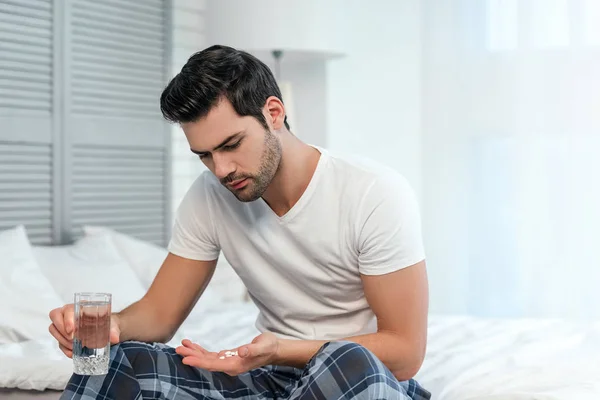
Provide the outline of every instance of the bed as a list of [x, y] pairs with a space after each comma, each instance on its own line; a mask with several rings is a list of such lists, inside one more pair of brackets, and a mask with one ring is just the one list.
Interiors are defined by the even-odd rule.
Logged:
[[[440, 317], [432, 316], [430, 324], [429, 349], [425, 363], [416, 378], [434, 394], [433, 398], [442, 400], [497, 399], [511, 400], [540, 399], [598, 399], [600, 394], [600, 367], [596, 364], [600, 357], [600, 325], [581, 326], [565, 324], [558, 321], [536, 321], [532, 320], [514, 321], [487, 320], [464, 317]], [[70, 376], [72, 365], [58, 350], [50, 338], [0, 346], [0, 386], [21, 389], [12, 391], [11, 398], [50, 388], [61, 389]], [[191, 337], [211, 349], [229, 348], [252, 338], [256, 331], [253, 325], [256, 309], [248, 302], [206, 310], [203, 320], [186, 326], [171, 343], [176, 344], [181, 337]], [[58, 398], [58, 391], [44, 391], [33, 398]], [[8, 397], [8, 392], [0, 392], [0, 398]]]
[[[117, 310], [141, 295], [150, 282], [166, 253], [163, 248], [104, 227], [84, 227], [85, 236], [71, 245], [50, 247], [31, 245], [29, 249], [23, 241], [27, 232], [22, 226], [0, 233], [0, 255], [18, 270], [26, 272], [27, 281], [13, 281], [12, 299], [0, 296], [1, 312], [0, 329], [0, 399], [57, 399], [73, 371], [71, 360], [64, 357], [47, 331], [47, 313], [52, 302], [59, 305], [69, 300], [73, 289], [100, 289], [98, 285], [112, 290]], [[430, 315], [428, 349], [424, 364], [417, 377], [421, 384], [432, 392], [435, 399], [450, 400], [600, 399], [600, 323], [534, 319], [489, 319], [460, 316]], [[211, 349], [230, 348], [250, 340], [258, 333], [254, 325], [257, 308], [245, 300], [243, 285], [232, 278], [230, 268], [223, 259], [217, 267], [217, 277], [170, 343], [174, 346], [187, 337]], [[0, 282], [7, 282], [8, 263], [0, 265]], [[103, 278], [108, 271], [118, 271], [120, 279]], [[82, 276], [96, 273], [94, 283], [87, 279], [81, 282]], [[26, 283], [36, 285], [37, 292], [30, 287], [18, 287]], [[7, 252], [20, 255], [10, 261]], [[40, 294], [43, 304], [34, 302]], [[37, 281], [49, 283], [45, 288]], [[46, 291], [53, 291], [54, 295], [48, 297]], [[11, 307], [20, 307], [17, 314]]]

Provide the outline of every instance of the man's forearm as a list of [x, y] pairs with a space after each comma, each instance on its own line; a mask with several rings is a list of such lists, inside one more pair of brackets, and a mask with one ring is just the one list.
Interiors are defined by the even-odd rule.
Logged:
[[169, 341], [176, 329], [170, 326], [165, 321], [161, 321], [155, 309], [146, 298], [145, 297], [119, 312], [114, 314], [118, 321], [120, 332], [120, 341], [135, 340], [145, 342], [164, 342]]
[[[411, 346], [401, 337], [396, 334], [389, 332], [378, 332], [376, 333], [352, 337], [343, 339], [357, 343], [368, 349], [378, 357], [392, 372], [398, 380], [407, 380], [413, 378], [420, 367], [422, 360], [421, 349], [415, 349]], [[327, 341], [307, 340], [289, 340], [279, 339], [277, 356], [273, 364], [291, 366], [299, 368], [303, 368], [308, 362]]]

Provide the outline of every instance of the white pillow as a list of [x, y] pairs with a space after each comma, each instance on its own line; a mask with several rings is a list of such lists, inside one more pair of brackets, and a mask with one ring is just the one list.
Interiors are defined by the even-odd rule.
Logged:
[[106, 227], [90, 226], [84, 226], [83, 229], [86, 236], [97, 236], [106, 235], [110, 237], [115, 247], [123, 258], [127, 261], [142, 283], [145, 288], [149, 288], [168, 253], [166, 249], [158, 246], [118, 232]]
[[223, 303], [237, 303], [246, 301], [247, 290], [243, 282], [239, 277], [233, 268], [221, 253], [214, 275], [209, 286], [217, 293]]
[[[126, 259], [135, 271], [146, 288], [150, 286], [168, 253], [166, 249], [153, 244], [133, 237], [113, 230], [107, 227], [89, 226], [84, 226], [83, 229], [85, 234], [89, 236], [106, 235], [110, 236], [112, 240], [122, 257]], [[217, 291], [212, 281], [202, 295], [201, 299], [198, 302], [194, 311], [217, 306], [222, 303], [224, 299]]]
[[[120, 253], [130, 264], [146, 288], [150, 286], [168, 253], [166, 249], [119, 232], [107, 227], [93, 226], [83, 226], [84, 234], [88, 236], [106, 235], [110, 236]], [[202, 312], [207, 308], [217, 307], [223, 303], [233, 303], [245, 301], [246, 289], [241, 280], [223, 256], [219, 256], [217, 267], [212, 279], [192, 313]]]
[[5, 343], [30, 339], [35, 339], [49, 336], [48, 329], [50, 322], [48, 314], [53, 308], [60, 307], [63, 303], [43, 274], [34, 256], [24, 227], [22, 226], [0, 232], [0, 343]]
[[107, 292], [112, 294], [112, 311], [119, 311], [143, 297], [146, 291], [127, 261], [122, 258], [110, 239], [106, 234], [96, 236], [84, 237], [71, 245], [46, 247], [40, 246], [34, 246], [34, 253], [43, 272], [61, 298], [64, 303], [73, 303], [74, 292]]

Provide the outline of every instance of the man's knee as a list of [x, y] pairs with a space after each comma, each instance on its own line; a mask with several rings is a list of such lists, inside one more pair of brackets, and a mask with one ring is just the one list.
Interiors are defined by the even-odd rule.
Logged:
[[111, 362], [112, 366], [118, 369], [121, 368], [130, 368], [137, 373], [147, 373], [154, 372], [154, 367], [156, 364], [158, 353], [164, 350], [156, 345], [141, 342], [131, 341], [127, 341], [111, 346]]
[[355, 374], [364, 376], [379, 373], [384, 373], [388, 370], [383, 364], [370, 350], [359, 344], [347, 341], [336, 341], [328, 343], [322, 347], [316, 358], [327, 366], [335, 366], [343, 370], [345, 374]]
[[[369, 350], [363, 346], [353, 342], [344, 341], [328, 342], [321, 348], [312, 361], [313, 372], [317, 386], [324, 388], [335, 388], [333, 393], [326, 393], [325, 399], [329, 396], [357, 399], [376, 399], [380, 398], [391, 399], [407, 399], [406, 392], [387, 367]], [[327, 384], [320, 385], [321, 378], [328, 380]], [[329, 373], [322, 373], [325, 369]]]

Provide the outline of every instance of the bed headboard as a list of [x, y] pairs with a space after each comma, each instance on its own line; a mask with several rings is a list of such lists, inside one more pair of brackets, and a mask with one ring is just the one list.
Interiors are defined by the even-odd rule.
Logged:
[[98, 2], [90, 0], [41, 0], [0, 6], [0, 55], [0, 198], [0, 230], [19, 224], [25, 225], [33, 244], [65, 244], [79, 236], [83, 225], [102, 225], [162, 245], [168, 241], [171, 224], [170, 155], [171, 129], [163, 120], [159, 108], [159, 97], [169, 75], [170, 33], [170, 5], [168, 0], [147, 0], [143, 2]]

